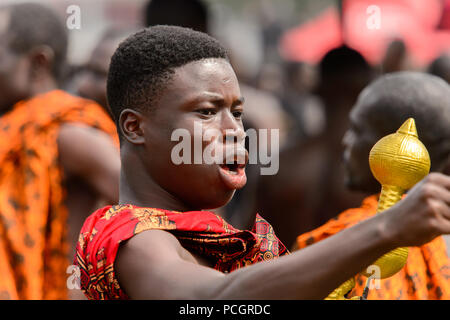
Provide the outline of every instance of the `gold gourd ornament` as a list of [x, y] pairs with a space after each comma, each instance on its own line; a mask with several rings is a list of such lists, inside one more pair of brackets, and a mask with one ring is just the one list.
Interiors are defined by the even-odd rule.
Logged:
[[[371, 150], [369, 156], [369, 162], [372, 173], [382, 187], [377, 209], [377, 213], [388, 209], [400, 201], [404, 193], [425, 177], [429, 172], [431, 163], [427, 149], [421, 142], [418, 137], [414, 119], [409, 117], [395, 133], [385, 136], [376, 143]], [[406, 263], [408, 255], [408, 248], [397, 248], [383, 255], [372, 264], [379, 267], [381, 279], [387, 278], [393, 275], [402, 269]], [[345, 299], [345, 294], [349, 292], [354, 286], [354, 281], [348, 280], [338, 288], [331, 293], [326, 299], [330, 299], [334, 300]], [[367, 277], [372, 275], [363, 270], [361, 274]], [[351, 299], [359, 299], [359, 297], [354, 297]]]

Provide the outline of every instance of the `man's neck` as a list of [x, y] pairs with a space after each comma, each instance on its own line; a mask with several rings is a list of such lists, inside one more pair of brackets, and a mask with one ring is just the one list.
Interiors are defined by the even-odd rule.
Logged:
[[141, 207], [159, 208], [161, 209], [177, 211], [188, 211], [193, 210], [174, 196], [165, 190], [155, 182], [145, 169], [140, 161], [138, 161], [137, 156], [128, 156], [128, 162], [122, 161], [122, 165], [119, 188], [119, 204], [130, 204]]
[[7, 113], [11, 111], [14, 107], [15, 105], [21, 101], [26, 101], [38, 95], [58, 89], [55, 81], [51, 79], [48, 80], [39, 82], [40, 83], [34, 83], [30, 84], [30, 87], [28, 91], [28, 95], [24, 96], [20, 99], [16, 101], [12, 102], [5, 108], [0, 110], [0, 116], [2, 116]]
[[33, 97], [54, 90], [56, 90], [58, 87], [56, 82], [54, 78], [49, 77], [45, 77], [47, 78], [40, 80], [42, 81], [37, 81], [31, 84], [31, 88], [30, 93], [31, 91], [31, 97]]

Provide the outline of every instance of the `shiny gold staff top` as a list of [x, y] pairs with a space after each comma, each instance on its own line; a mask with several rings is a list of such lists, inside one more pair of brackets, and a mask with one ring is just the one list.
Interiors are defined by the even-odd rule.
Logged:
[[[403, 124], [397, 131], [397, 132], [384, 137], [377, 142], [372, 149], [369, 156], [369, 162], [372, 173], [382, 186], [377, 212], [383, 211], [389, 208], [399, 201], [404, 193], [425, 177], [429, 172], [431, 163], [428, 151], [418, 137], [416, 126], [413, 118], [409, 118]], [[407, 248], [397, 248], [378, 259], [374, 264], [379, 266], [381, 270], [380, 278], [386, 278], [392, 276], [402, 268], [406, 262], [408, 254]]]

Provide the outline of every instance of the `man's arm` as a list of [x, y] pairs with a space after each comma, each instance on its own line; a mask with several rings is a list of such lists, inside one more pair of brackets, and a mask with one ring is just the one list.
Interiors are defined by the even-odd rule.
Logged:
[[117, 203], [119, 190], [120, 162], [120, 156], [118, 151], [109, 135], [99, 130], [93, 128], [68, 124], [66, 124], [61, 127], [58, 137], [58, 143], [59, 159], [67, 174], [80, 177], [97, 192], [101, 198], [111, 203]]
[[[120, 166], [120, 157], [119, 152], [109, 135], [99, 130], [85, 126], [70, 124], [64, 124], [60, 129], [57, 142], [58, 143], [59, 161], [67, 176], [75, 176], [81, 179], [92, 188], [85, 192], [94, 192], [99, 201], [110, 203], [117, 203], [118, 199]], [[92, 208], [82, 204], [81, 209], [71, 210], [68, 221], [69, 231], [69, 238], [72, 245], [69, 255], [71, 260], [74, 256], [76, 244], [81, 226]], [[86, 299], [81, 290], [69, 290], [69, 299]]]
[[373, 262], [383, 254], [397, 247], [421, 245], [431, 240], [438, 235], [450, 233], [450, 178], [439, 174], [431, 174], [414, 188], [407, 198], [392, 208], [336, 235], [309, 247], [278, 259], [264, 262], [240, 269], [229, 274], [225, 274], [199, 264], [192, 255], [183, 248], [174, 236], [165, 231], [153, 230], [144, 232], [130, 239], [120, 247], [115, 265], [119, 282], [127, 294], [134, 299], [322, 299], [337, 287]]

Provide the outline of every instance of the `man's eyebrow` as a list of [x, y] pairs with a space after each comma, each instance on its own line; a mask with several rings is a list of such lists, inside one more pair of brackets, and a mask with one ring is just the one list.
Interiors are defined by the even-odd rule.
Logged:
[[245, 97], [242, 96], [238, 98], [233, 104], [234, 105], [241, 105], [245, 103]]
[[[193, 103], [205, 100], [211, 101], [211, 102], [219, 104], [223, 104], [225, 99], [224, 98], [221, 94], [205, 92], [189, 100], [189, 103]], [[245, 100], [244, 96], [240, 96], [240, 97], [233, 101], [232, 106], [235, 106], [244, 104]]]

